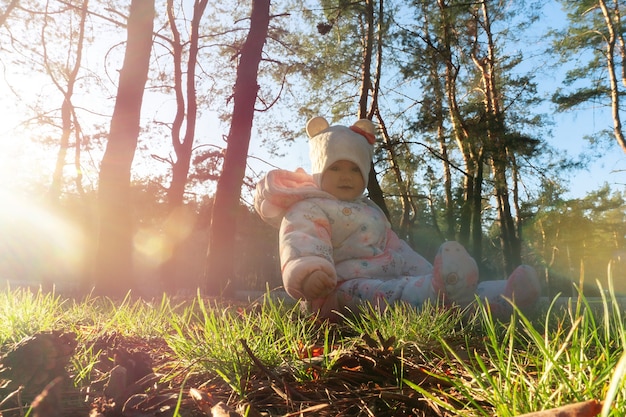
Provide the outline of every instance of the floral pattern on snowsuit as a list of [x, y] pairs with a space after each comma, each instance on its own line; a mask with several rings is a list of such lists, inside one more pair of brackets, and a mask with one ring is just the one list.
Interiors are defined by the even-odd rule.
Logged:
[[[258, 184], [255, 199], [255, 207], [261, 216], [270, 223], [276, 224], [276, 217], [280, 217], [279, 246], [282, 276], [285, 289], [295, 299], [303, 299], [302, 286], [304, 279], [317, 270], [322, 270], [337, 281], [335, 291], [323, 299], [312, 300], [311, 307], [327, 318], [336, 310], [348, 309], [355, 312], [366, 302], [383, 309], [388, 305], [400, 301], [419, 307], [427, 300], [436, 300], [440, 293], [433, 288], [433, 266], [396, 235], [381, 209], [366, 197], [351, 201], [341, 201], [317, 188], [313, 180], [305, 186], [292, 187], [295, 179], [306, 180], [302, 172], [292, 173], [288, 171], [275, 170]], [[474, 291], [473, 287], [467, 289], [470, 294]], [[268, 213], [272, 214], [272, 219], [266, 218]], [[303, 196], [298, 202], [297, 194]]]
[[430, 282], [433, 267], [428, 261], [414, 251], [393, 232], [382, 210], [367, 198], [349, 202], [328, 198], [310, 198], [292, 205], [284, 216], [279, 233], [281, 267], [283, 274], [283, 282], [288, 293], [296, 298], [302, 298], [302, 281], [315, 270], [322, 270], [337, 280], [336, 292], [323, 300], [315, 300], [315, 307], [321, 308], [328, 304], [323, 310], [337, 308], [342, 305], [354, 308], [364, 300], [375, 304], [392, 303], [401, 299], [420, 306], [425, 299], [435, 298], [435, 294]]

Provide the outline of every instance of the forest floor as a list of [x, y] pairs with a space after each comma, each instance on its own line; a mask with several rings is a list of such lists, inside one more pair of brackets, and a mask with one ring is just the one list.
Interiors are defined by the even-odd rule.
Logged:
[[[163, 313], [172, 307], [143, 307], [145, 303], [125, 301], [113, 308], [112, 316], [103, 322], [76, 316], [52, 319], [53, 326], [32, 331], [18, 341], [3, 344], [0, 365], [0, 382], [6, 382], [0, 394], [0, 417], [69, 417], [328, 416], [518, 416], [514, 408], [544, 409], [538, 416], [588, 417], [598, 415], [602, 406], [595, 393], [605, 393], [613, 370], [622, 350], [614, 344], [606, 351], [611, 357], [595, 366], [602, 379], [587, 392], [572, 392], [551, 404], [523, 385], [522, 381], [538, 389], [539, 357], [533, 343], [540, 344], [543, 336], [531, 334], [530, 322], [525, 319], [520, 329], [505, 325], [498, 329], [489, 321], [478, 332], [449, 313], [428, 312], [424, 314], [396, 311], [393, 316], [359, 326], [316, 323], [311, 317], [298, 319], [308, 335], [301, 332], [301, 328], [284, 329], [294, 311], [282, 306], [261, 307], [257, 304], [223, 302], [223, 306], [196, 316], [226, 327], [200, 329], [195, 321], [187, 320], [184, 332], [181, 324]], [[572, 332], [578, 328], [593, 335], [600, 331], [576, 321], [557, 325], [555, 340], [566, 340], [565, 344], [555, 343], [542, 353], [557, 365], [564, 346], [576, 350], [579, 336]], [[293, 330], [303, 338], [295, 356], [281, 362], [262, 358], [263, 344], [281, 343]], [[46, 311], [32, 310], [30, 320], [49, 315], [51, 306], [69, 310], [65, 301], [45, 296], [32, 305], [48, 305]], [[546, 384], [551, 386], [577, 364], [569, 361], [558, 369], [544, 369]], [[203, 344], [218, 344], [227, 339], [226, 349], [233, 355], [224, 360]], [[145, 329], [177, 328], [183, 340], [171, 339]], [[407, 336], [406, 329], [414, 324], [426, 338]], [[250, 332], [234, 329], [240, 322], [250, 327]], [[93, 300], [78, 308], [82, 311], [97, 305]], [[502, 386], [517, 387], [518, 392], [503, 392]], [[534, 395], [538, 404], [520, 404]], [[223, 314], [224, 310], [234, 312], [234, 321]], [[287, 358], [287, 349], [279, 347], [280, 354]], [[276, 333], [258, 343], [268, 331]], [[519, 369], [511, 369], [514, 361]], [[196, 339], [199, 332], [205, 339]]]

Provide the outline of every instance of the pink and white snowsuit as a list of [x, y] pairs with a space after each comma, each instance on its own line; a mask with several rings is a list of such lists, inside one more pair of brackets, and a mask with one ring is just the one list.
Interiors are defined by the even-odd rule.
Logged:
[[[419, 307], [428, 300], [435, 301], [440, 298], [449, 303], [467, 304], [473, 300], [478, 280], [477, 264], [457, 242], [448, 242], [445, 252], [437, 256], [447, 261], [435, 268], [395, 234], [381, 209], [366, 197], [350, 201], [342, 201], [319, 189], [312, 177], [301, 170], [294, 172], [274, 169], [257, 186], [255, 208], [262, 218], [270, 224], [279, 225], [279, 245], [282, 276], [285, 289], [290, 296], [303, 300], [302, 283], [313, 271], [321, 270], [337, 280], [335, 291], [323, 299], [311, 300], [311, 306], [323, 317], [331, 317], [334, 311], [350, 310], [356, 313], [365, 302], [383, 309], [388, 305], [400, 301]], [[446, 282], [445, 265], [455, 268], [454, 281]]]

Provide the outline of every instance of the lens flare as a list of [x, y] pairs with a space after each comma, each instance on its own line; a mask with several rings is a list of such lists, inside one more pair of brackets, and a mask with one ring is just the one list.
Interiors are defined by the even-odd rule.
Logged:
[[195, 216], [192, 210], [184, 206], [181, 206], [173, 211], [159, 228], [144, 228], [139, 230], [134, 237], [134, 247], [141, 260], [136, 259], [136, 263], [140, 262], [149, 266], [155, 267], [168, 260], [174, 255], [175, 248], [188, 237], [193, 231], [195, 223]]
[[45, 208], [40, 203], [22, 198], [9, 191], [0, 189], [0, 270], [0, 282], [15, 285], [46, 285], [53, 284], [59, 288], [75, 288], [84, 273], [84, 263], [86, 239], [78, 226]]

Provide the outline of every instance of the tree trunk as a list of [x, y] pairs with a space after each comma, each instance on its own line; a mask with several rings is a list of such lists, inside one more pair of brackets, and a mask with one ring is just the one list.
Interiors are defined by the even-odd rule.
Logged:
[[254, 114], [254, 108], [259, 87], [257, 83], [258, 70], [261, 59], [262, 51], [267, 35], [270, 17], [270, 0], [253, 0], [252, 5], [250, 30], [241, 51], [234, 91], [234, 109], [228, 139], [222, 174], [218, 180], [211, 220], [209, 243], [205, 273], [205, 291], [207, 295], [230, 295], [234, 289], [228, 285], [234, 277], [235, 239], [237, 214], [240, 207], [240, 194], [244, 176]]
[[487, 48], [485, 56], [479, 56], [479, 49], [478, 30], [475, 31], [471, 57], [481, 77], [482, 83], [482, 91], [484, 98], [484, 106], [488, 147], [491, 151], [490, 156], [500, 231], [500, 240], [505, 272], [509, 275], [515, 267], [521, 263], [521, 247], [511, 212], [507, 170], [508, 162], [508, 151], [505, 138], [504, 119], [501, 108], [500, 99], [501, 95], [495, 80], [498, 70], [496, 66], [495, 49], [487, 3], [483, 0], [481, 7], [483, 22], [475, 15], [475, 25], [484, 29], [487, 40]]
[[463, 180], [463, 199], [460, 209], [458, 239], [460, 243], [469, 249], [472, 226], [479, 219], [480, 213], [472, 213], [476, 196], [474, 179], [478, 165], [476, 153], [481, 153], [474, 150], [467, 125], [461, 113], [458, 102], [456, 85], [458, 81], [459, 68], [454, 64], [452, 50], [453, 29], [449, 20], [449, 6], [443, 0], [438, 0], [438, 5], [441, 13], [443, 25], [443, 43], [441, 51], [445, 67], [445, 81], [444, 85], [449, 114], [453, 131], [454, 138], [458, 148], [462, 155], [465, 170]]
[[[196, 80], [196, 72], [199, 38], [199, 25], [209, 0], [196, 0], [194, 4], [189, 45], [185, 86], [183, 86], [183, 44], [175, 20], [173, 12], [173, 0], [168, 0], [167, 5], [169, 24], [173, 34], [174, 88], [177, 105], [177, 110], [172, 129], [172, 143], [176, 156], [172, 169], [172, 178], [167, 196], [169, 209], [173, 210], [180, 206], [183, 202], [189, 171], [192, 151], [195, 135], [197, 115]], [[186, 116], [185, 131], [181, 141], [181, 129]], [[184, 87], [186, 94], [182, 93]], [[187, 103], [185, 106], [185, 94]]]
[[[199, 39], [199, 25], [209, 0], [195, 0], [194, 4], [189, 45], [185, 87], [183, 81], [183, 68], [184, 43], [181, 39], [174, 15], [173, 0], [167, 0], [167, 14], [173, 37], [172, 48], [174, 67], [174, 88], [177, 105], [177, 111], [173, 122], [171, 135], [173, 148], [177, 158], [172, 164], [172, 178], [167, 194], [168, 209], [170, 218], [175, 218], [186, 211], [182, 209], [191, 161], [197, 118], [196, 73]], [[164, 260], [160, 268], [161, 281], [166, 291], [174, 293], [180, 286], [176, 278], [176, 271], [178, 266], [176, 262], [176, 255], [180, 250], [181, 240], [176, 230], [173, 236], [166, 233], [167, 244], [172, 248], [172, 252], [168, 259]], [[186, 116], [185, 130], [181, 140], [182, 126]], [[183, 91], [186, 90], [186, 103]]]
[[[67, 78], [67, 85], [63, 86], [54, 76], [54, 72], [48, 60], [46, 44], [44, 40], [44, 64], [54, 83], [57, 88], [63, 95], [63, 102], [61, 108], [61, 114], [62, 132], [51, 186], [49, 192], [49, 199], [53, 202], [57, 201], [62, 191], [63, 185], [63, 173], [66, 162], [66, 158], [73, 124], [77, 132], [75, 145], [77, 157], [80, 155], [80, 136], [78, 133], [79, 127], [74, 110], [72, 99], [74, 88], [77, 78], [78, 72], [81, 67], [85, 28], [85, 24], [88, 8], [88, 0], [84, 0], [81, 8], [78, 39], [76, 45], [76, 58], [72, 68], [66, 68]], [[81, 191], [82, 187], [80, 170], [77, 170], [77, 189]]]
[[483, 268], [482, 257], [482, 240], [483, 236], [482, 223], [482, 198], [483, 186], [484, 168], [482, 152], [477, 162], [475, 175], [473, 178], [473, 183], [471, 200], [472, 204], [471, 217], [471, 232], [472, 254], [478, 264], [479, 268]]
[[[57, 153], [55, 167], [52, 177], [52, 181], [48, 193], [48, 199], [52, 202], [57, 202], [61, 194], [63, 186], [63, 174], [66, 161], [67, 152], [69, 147], [69, 139], [71, 134], [72, 124], [71, 116], [72, 114], [71, 109], [72, 108], [70, 87], [64, 95], [65, 95], [61, 109], [61, 125], [62, 131], [59, 145], [59, 149]], [[79, 146], [78, 142], [76, 145]]]
[[454, 240], [456, 232], [456, 223], [454, 205], [455, 205], [452, 188], [452, 176], [449, 159], [448, 152], [447, 136], [445, 133], [444, 99], [443, 89], [438, 78], [438, 74], [433, 74], [433, 77], [437, 77], [435, 92], [435, 111], [437, 123], [437, 141], [439, 145], [439, 151], [441, 155], [443, 174], [443, 183], [445, 199], [444, 200], [444, 212], [445, 226], [443, 235], [446, 240]]
[[[373, 97], [372, 102], [372, 108], [368, 112], [368, 105], [369, 95], [372, 85], [371, 66], [373, 54], [374, 36], [374, 0], [366, 0], [365, 4], [366, 8], [366, 31], [365, 35], [363, 53], [360, 96], [359, 97], [359, 111], [358, 118], [371, 118], [376, 109], [377, 103], [377, 97]], [[384, 195], [377, 178], [375, 169], [372, 163], [368, 179], [368, 190], [369, 196], [383, 211], [389, 220], [390, 214], [384, 198]], [[382, 49], [378, 48], [378, 59], [379, 65], [382, 61]], [[377, 79], [375, 83], [377, 86], [380, 76], [380, 72], [376, 72]], [[379, 71], [381, 67], [378, 65]]]
[[[621, 81], [623, 86], [626, 86], [626, 42], [624, 39], [623, 32], [618, 30], [615, 34], [619, 43], [619, 47], [618, 47], [621, 64]], [[621, 27], [621, 13], [619, 7], [619, 0], [613, 0], [613, 12], [615, 16], [615, 20], [618, 26]]]
[[371, 66], [373, 54], [374, 34], [374, 13], [373, 0], [365, 0], [365, 13], [366, 29], [364, 42], [364, 47], [362, 53], [362, 66], [361, 87], [359, 97], [359, 118], [366, 118], [368, 114], [368, 106], [369, 92], [372, 86], [371, 77]]
[[399, 224], [399, 233], [403, 239], [410, 240], [410, 229], [412, 205], [410, 199], [407, 185], [403, 178], [402, 173], [397, 160], [396, 152], [391, 142], [384, 120], [383, 120], [377, 108], [376, 115], [380, 124], [382, 137], [388, 155], [391, 168], [400, 193], [400, 199], [402, 211]]
[[600, 7], [602, 11], [606, 24], [608, 32], [608, 36], [605, 55], [607, 60], [608, 77], [609, 77], [612, 114], [614, 130], [614, 137], [625, 154], [626, 152], [626, 140], [623, 134], [620, 113], [620, 95], [616, 70], [615, 56], [616, 34], [618, 32], [613, 21], [613, 17], [608, 9], [604, 0], [599, 0]]
[[132, 264], [133, 250], [133, 220], [130, 193], [130, 176], [132, 162], [137, 144], [140, 127], [140, 117], [144, 88], [147, 80], [152, 42], [154, 12], [154, 0], [131, 0], [127, 34], [127, 45], [122, 69], [120, 71], [119, 83], [107, 145], [100, 167], [98, 194], [99, 217], [100, 223], [95, 265], [95, 292], [100, 295], [119, 296], [133, 288]]

